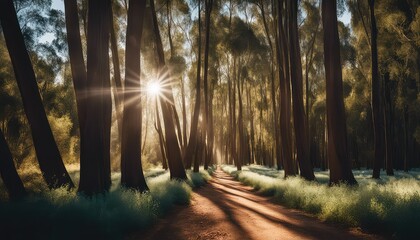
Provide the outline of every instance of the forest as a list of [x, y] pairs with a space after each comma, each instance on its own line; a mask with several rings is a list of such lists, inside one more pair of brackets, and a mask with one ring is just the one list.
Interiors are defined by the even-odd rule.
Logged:
[[415, 239], [420, 225], [420, 2], [414, 0], [93, 0], [0, 0], [0, 239], [328, 239]]

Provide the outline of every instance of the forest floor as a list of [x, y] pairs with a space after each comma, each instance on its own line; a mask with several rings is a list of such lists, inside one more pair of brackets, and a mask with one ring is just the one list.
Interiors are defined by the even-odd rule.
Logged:
[[184, 239], [188, 240], [203, 239], [291, 239], [378, 239], [378, 237], [362, 233], [356, 229], [347, 229], [341, 226], [326, 223], [300, 211], [289, 209], [272, 202], [271, 198], [259, 195], [251, 188], [240, 183], [230, 176], [219, 169], [217, 169], [209, 183], [195, 190], [193, 194], [191, 204], [187, 206], [177, 206], [167, 215], [150, 228], [130, 235], [126, 239]]

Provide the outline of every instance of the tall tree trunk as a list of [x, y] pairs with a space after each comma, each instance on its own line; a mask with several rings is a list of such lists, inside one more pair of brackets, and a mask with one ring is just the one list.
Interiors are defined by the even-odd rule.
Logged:
[[175, 102], [169, 100], [174, 99], [170, 82], [171, 80], [165, 64], [164, 54], [162, 42], [158, 25], [154, 3], [154, 0], [150, 0], [150, 5], [152, 12], [154, 35], [155, 33], [157, 50], [159, 71], [159, 78], [163, 83], [163, 95], [160, 99], [163, 118], [165, 130], [166, 144], [167, 155], [171, 178], [174, 179], [179, 179], [183, 180], [187, 179], [186, 173], [183, 164], [181, 152], [177, 136], [175, 129], [176, 126], [174, 120], [175, 114], [176, 114], [174, 106]]
[[115, 85], [113, 88], [113, 95], [114, 99], [116, 116], [117, 120], [118, 134], [118, 140], [121, 141], [122, 129], [122, 103], [123, 95], [122, 91], [123, 91], [121, 78], [121, 74], [119, 56], [117, 41], [115, 31], [114, 24], [112, 6], [110, 9], [110, 42], [112, 55], [113, 71], [113, 78]]
[[[230, 76], [230, 72], [228, 69], [228, 75], [227, 73], [228, 83], [227, 85], [228, 89], [228, 103], [229, 111], [228, 109], [229, 119], [228, 132], [229, 134], [228, 139], [229, 145], [230, 159], [231, 157], [233, 161], [236, 165], [236, 155], [234, 146], [236, 143], [234, 142], [234, 138], [233, 134], [235, 126], [236, 126], [234, 122], [234, 109], [233, 105], [234, 105], [233, 99], [232, 86], [232, 81]], [[229, 65], [228, 63], [228, 68], [229, 70]]]
[[326, 77], [327, 115], [327, 129], [328, 139], [327, 152], [330, 171], [330, 184], [338, 184], [345, 181], [348, 184], [357, 184], [352, 172], [350, 159], [348, 158], [346, 120], [343, 96], [342, 77], [340, 54], [339, 38], [337, 22], [336, 0], [322, 1], [322, 17], [324, 33], [324, 56]]
[[157, 101], [158, 99], [156, 98], [155, 104], [156, 110], [155, 108], [156, 114], [156, 121], [155, 128], [158, 133], [159, 139], [159, 144], [162, 157], [162, 165], [163, 169], [167, 170], [168, 166], [167, 165], [167, 154], [165, 149], [166, 143], [163, 135], [160, 118], [159, 111], [159, 102]]
[[291, 131], [291, 124], [290, 111], [291, 105], [290, 94], [289, 61], [287, 41], [282, 19], [283, 17], [283, 2], [282, 0], [278, 2], [277, 9], [277, 19], [278, 37], [277, 56], [278, 67], [279, 73], [281, 105], [280, 110], [280, 132], [282, 148], [282, 160], [285, 173], [285, 177], [292, 176], [296, 175], [295, 170], [293, 163], [292, 148], [291, 142], [292, 140]]
[[[208, 64], [209, 52], [210, 30], [210, 18], [213, 5], [213, 0], [206, 0], [205, 3], [205, 38], [204, 61], [204, 71], [203, 75], [204, 93], [204, 101], [205, 119], [206, 125], [204, 125], [205, 128], [203, 133], [204, 135], [204, 139], [208, 140], [203, 142], [206, 143], [208, 151], [212, 151], [208, 147], [209, 139], [210, 135], [209, 112], [209, 104], [208, 75]], [[207, 158], [210, 156], [207, 153], [204, 164], [206, 168], [208, 164], [208, 162], [212, 160]]]
[[35, 75], [24, 41], [22, 33], [20, 29], [15, 9], [12, 0], [4, 0], [0, 2], [0, 20], [7, 47], [12, 63], [17, 83], [22, 99], [24, 108], [30, 127], [37, 157], [42, 174], [49, 188], [58, 188], [63, 186], [75, 187], [64, 165], [59, 151], [55, 141], [41, 100]]
[[290, 49], [291, 75], [293, 106], [293, 115], [297, 155], [300, 171], [300, 175], [307, 180], [314, 180], [315, 178], [312, 165], [310, 161], [308, 138], [307, 125], [303, 101], [303, 85], [302, 68], [299, 43], [297, 15], [298, 11], [298, 0], [293, 0], [290, 5], [290, 18], [289, 25]]
[[386, 147], [386, 172], [388, 176], [393, 176], [394, 174], [393, 167], [394, 149], [393, 145], [394, 141], [394, 121], [393, 108], [391, 98], [391, 93], [390, 84], [389, 73], [385, 73], [384, 78], [384, 89], [385, 93], [384, 104], [384, 111], [386, 116], [385, 119], [385, 135], [386, 141], [385, 139]]
[[253, 164], [255, 163], [255, 137], [254, 118], [254, 113], [253, 108], [251, 104], [251, 91], [249, 86], [247, 89], [247, 98], [249, 114], [250, 122], [250, 163]]
[[372, 82], [371, 86], [372, 108], [372, 115], [374, 130], [374, 160], [373, 173], [372, 177], [378, 179], [380, 178], [380, 171], [384, 160], [386, 155], [385, 135], [384, 120], [384, 116], [382, 96], [382, 86], [379, 74], [378, 65], [377, 35], [377, 31], [376, 20], [374, 12], [375, 0], [369, 0], [370, 15], [371, 23], [371, 45]]
[[0, 175], [7, 190], [9, 195], [10, 199], [20, 199], [26, 195], [26, 191], [22, 182], [15, 168], [13, 158], [2, 131], [0, 129]]
[[86, 70], [81, 40], [79, 23], [78, 12], [77, 0], [64, 0], [65, 7], [65, 13], [66, 25], [68, 48], [70, 62], [77, 107], [77, 111], [79, 124], [80, 142], [80, 159], [85, 159], [84, 154], [86, 154], [85, 146], [88, 146], [83, 142], [87, 139], [84, 135], [85, 131], [84, 129], [86, 122], [86, 107], [87, 103], [86, 101], [87, 91], [86, 93], [87, 81]]
[[170, 48], [171, 58], [175, 56], [175, 52], [173, 44], [171, 29], [172, 24], [171, 23], [172, 19], [171, 12], [171, 7], [172, 1], [170, 0], [166, 0], [166, 9], [167, 27], [167, 31], [169, 43]]
[[209, 109], [209, 120], [208, 124], [209, 130], [208, 142], [209, 150], [208, 154], [209, 156], [207, 158], [209, 161], [205, 163], [204, 169], [207, 170], [209, 165], [215, 162], [214, 161], [213, 157], [214, 155], [214, 128], [213, 109], [213, 95], [214, 95], [213, 91], [213, 87], [211, 87], [211, 90], [209, 98], [209, 105], [211, 106]]
[[[312, 66], [312, 64], [314, 57], [314, 47], [319, 27], [320, 24], [318, 23], [315, 31], [312, 38], [311, 42], [311, 46], [308, 50], [305, 57], [305, 95], [306, 101], [305, 99], [306, 109], [306, 115], [307, 133], [308, 143], [311, 145], [313, 141], [312, 133], [311, 129], [310, 112], [310, 93], [309, 78], [310, 66]], [[309, 153], [311, 162], [315, 161], [316, 160], [310, 156], [315, 156], [315, 154], [311, 154], [311, 147], [309, 147]]]
[[238, 65], [238, 72], [236, 80], [236, 84], [238, 93], [238, 120], [237, 124], [238, 128], [238, 150], [237, 169], [240, 170], [242, 169], [242, 165], [244, 164], [245, 154], [245, 149], [244, 138], [245, 138], [243, 122], [243, 108], [242, 93], [240, 85], [241, 80], [240, 71], [240, 64], [235, 64]]
[[[188, 144], [187, 139], [187, 118], [186, 109], [186, 105], [185, 86], [184, 81], [181, 77], [181, 88], [182, 106], [182, 112], [183, 126], [182, 131], [183, 129], [182, 135], [183, 133], [183, 148], [182, 153], [183, 151], [183, 156], [185, 157], [186, 148]], [[184, 159], [184, 163], [185, 165], [185, 161]]]
[[192, 160], [197, 143], [197, 132], [200, 109], [201, 98], [200, 93], [201, 64], [201, 15], [200, 0], [198, 3], [198, 44], [197, 65], [196, 88], [196, 96], [194, 109], [193, 116], [191, 123], [190, 135], [187, 148], [186, 150], [185, 159], [186, 168], [189, 169], [191, 168]]
[[91, 195], [108, 191], [111, 183], [110, 176], [110, 133], [112, 108], [110, 86], [109, 55], [109, 23], [110, 25], [109, 13], [111, 5], [110, 0], [103, 1], [99, 0], [89, 0], [88, 23], [87, 62], [86, 103], [86, 120], [85, 125], [82, 130], [85, 138], [82, 148], [86, 154], [81, 154], [80, 167], [80, 176], [79, 191], [87, 195]]
[[121, 184], [126, 187], [138, 190], [142, 192], [148, 190], [148, 188], [143, 173], [141, 161], [141, 132], [142, 128], [141, 123], [142, 112], [140, 91], [141, 85], [141, 65], [140, 56], [141, 40], [143, 29], [143, 23], [145, 12], [146, 0], [137, 1], [135, 0], [129, 0], [129, 6], [127, 20], [126, 53], [125, 66], [124, 97], [123, 122], [122, 127], [121, 158]]

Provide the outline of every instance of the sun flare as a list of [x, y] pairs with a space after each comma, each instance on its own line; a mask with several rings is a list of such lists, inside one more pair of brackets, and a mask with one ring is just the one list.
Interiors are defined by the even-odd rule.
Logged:
[[160, 94], [162, 90], [161, 84], [159, 82], [155, 81], [151, 82], [147, 85], [147, 93], [151, 96], [156, 96]]

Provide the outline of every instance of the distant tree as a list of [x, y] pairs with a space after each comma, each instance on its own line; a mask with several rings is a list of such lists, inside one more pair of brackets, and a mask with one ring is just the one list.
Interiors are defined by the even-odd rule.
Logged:
[[130, 0], [129, 2], [127, 26], [125, 70], [124, 93], [124, 105], [122, 131], [121, 154], [121, 184], [126, 187], [135, 189], [142, 192], [148, 189], [143, 173], [141, 161], [141, 119], [142, 115], [141, 100], [141, 95], [140, 91], [141, 85], [140, 48], [146, 4], [146, 0]]
[[85, 154], [81, 154], [80, 165], [80, 176], [79, 191], [87, 195], [91, 195], [104, 192], [108, 190], [111, 184], [110, 173], [110, 138], [111, 116], [111, 95], [110, 80], [109, 57], [108, 53], [109, 49], [109, 35], [110, 13], [111, 1], [89, 0], [88, 7], [87, 58], [87, 79], [85, 91], [86, 91], [86, 119], [85, 126], [81, 128], [83, 138], [85, 139], [81, 141], [81, 151], [85, 151]]
[[357, 184], [351, 169], [351, 163], [348, 157], [346, 121], [343, 95], [342, 72], [341, 68], [340, 51], [339, 38], [337, 20], [337, 0], [322, 1], [322, 18], [324, 33], [324, 65], [325, 63], [327, 106], [327, 133], [328, 135], [327, 150], [330, 172], [330, 184], [338, 184], [342, 182], [349, 184]]
[[23, 36], [19, 26], [17, 15], [12, 0], [0, 1], [0, 20], [9, 53], [15, 74], [16, 79], [22, 99], [25, 111], [31, 130], [37, 158], [44, 178], [49, 188], [57, 188], [65, 186], [72, 188], [74, 185], [64, 165], [59, 151], [51, 130], [40, 96], [34, 71], [25, 45]]
[[17, 199], [21, 198], [26, 195], [26, 191], [20, 178], [15, 168], [13, 158], [6, 141], [4, 137], [3, 133], [0, 129], [0, 175], [7, 190], [11, 199]]

